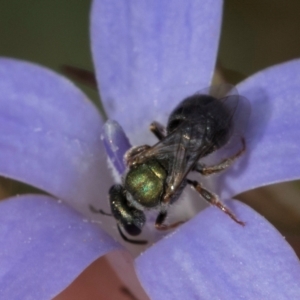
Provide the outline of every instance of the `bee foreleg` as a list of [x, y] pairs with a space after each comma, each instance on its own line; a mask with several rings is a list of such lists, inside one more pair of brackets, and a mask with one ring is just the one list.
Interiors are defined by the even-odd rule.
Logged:
[[217, 165], [211, 166], [206, 166], [200, 163], [197, 163], [194, 168], [193, 171], [196, 171], [205, 176], [220, 172], [232, 165], [232, 163], [244, 153], [246, 148], [245, 141], [242, 137], [242, 147], [237, 153], [230, 157], [223, 160], [219, 163]]
[[237, 218], [223, 203], [219, 201], [218, 197], [201, 186], [201, 184], [196, 181], [191, 180], [187, 179], [187, 183], [193, 186], [200, 195], [209, 203], [217, 207], [223, 211], [225, 213], [232, 219], [237, 223], [243, 226], [245, 225], [245, 223], [237, 219]]
[[143, 145], [141, 146], [133, 147], [128, 150], [125, 154], [124, 158], [127, 165], [128, 166], [129, 166], [135, 163], [135, 161], [136, 157], [142, 153], [150, 148], [150, 146], [148, 145]]
[[157, 217], [155, 225], [155, 228], [158, 230], [167, 230], [175, 228], [180, 225], [186, 222], [184, 221], [180, 221], [169, 225], [163, 224], [167, 216], [167, 212], [165, 211], [161, 211]]
[[160, 140], [162, 140], [166, 135], [166, 130], [164, 126], [159, 123], [155, 121], [150, 124], [150, 131]]

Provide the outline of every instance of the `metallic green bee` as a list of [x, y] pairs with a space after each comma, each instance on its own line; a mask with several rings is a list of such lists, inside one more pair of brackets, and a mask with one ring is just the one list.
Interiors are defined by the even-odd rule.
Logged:
[[173, 228], [184, 222], [179, 222], [169, 225], [164, 224], [169, 206], [178, 199], [186, 185], [190, 185], [209, 203], [219, 208], [239, 224], [244, 225], [244, 223], [238, 220], [233, 213], [218, 200], [217, 196], [201, 186], [199, 182], [186, 178], [192, 170], [203, 175], [208, 175], [222, 171], [231, 165], [233, 161], [242, 155], [246, 148], [244, 138], [239, 134], [240, 149], [233, 155], [212, 166], [206, 166], [198, 161], [227, 144], [233, 135], [243, 127], [249, 115], [250, 109], [248, 100], [238, 95], [231, 95], [224, 97], [219, 97], [220, 87], [211, 87], [183, 100], [171, 113], [166, 128], [154, 121], [149, 128], [160, 141], [153, 146], [145, 145], [131, 148], [125, 155], [125, 160], [128, 169], [123, 178], [123, 184], [113, 185], [109, 191], [109, 196], [112, 215], [118, 222], [118, 229], [123, 239], [128, 242], [138, 244], [143, 244], [147, 241], [129, 239], [122, 231], [123, 230], [130, 235], [135, 236], [140, 234], [146, 221], [144, 210], [151, 209], [160, 209], [155, 224], [156, 229], [165, 230]]

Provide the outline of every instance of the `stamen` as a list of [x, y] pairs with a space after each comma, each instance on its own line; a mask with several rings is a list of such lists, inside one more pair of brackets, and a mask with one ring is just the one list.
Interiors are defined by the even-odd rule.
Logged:
[[131, 145], [128, 139], [121, 126], [117, 122], [112, 120], [109, 120], [104, 124], [102, 133], [101, 138], [103, 142], [105, 149], [110, 160], [120, 175], [121, 175], [125, 172], [124, 155], [127, 150], [131, 148]]

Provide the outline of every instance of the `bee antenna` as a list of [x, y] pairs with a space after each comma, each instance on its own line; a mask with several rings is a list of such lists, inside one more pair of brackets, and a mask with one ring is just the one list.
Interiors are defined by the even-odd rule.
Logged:
[[89, 205], [90, 210], [94, 213], [99, 213], [103, 215], [110, 216], [112, 217], [113, 215], [104, 211], [101, 209], [99, 209], [99, 210], [94, 207], [95, 206]]

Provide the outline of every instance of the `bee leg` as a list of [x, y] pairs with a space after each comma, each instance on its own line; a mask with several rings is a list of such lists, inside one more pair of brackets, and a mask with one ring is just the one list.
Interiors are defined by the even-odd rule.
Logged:
[[205, 176], [220, 172], [232, 165], [232, 163], [244, 153], [246, 148], [245, 141], [242, 137], [242, 147], [237, 153], [230, 157], [221, 161], [221, 162], [216, 165], [212, 166], [206, 166], [198, 162], [193, 170], [194, 171], [196, 171]]
[[125, 154], [124, 158], [127, 166], [130, 166], [135, 163], [135, 161], [136, 157], [142, 153], [150, 148], [150, 146], [148, 145], [140, 145], [142, 146], [133, 147], [128, 150]]
[[180, 225], [186, 222], [183, 221], [180, 221], [169, 225], [163, 224], [167, 216], [167, 212], [165, 211], [161, 211], [157, 217], [155, 224], [155, 228], [158, 230], [167, 230], [175, 228]]
[[166, 135], [166, 130], [164, 126], [159, 123], [155, 121], [150, 124], [150, 131], [159, 139], [157, 140], [162, 140]]
[[187, 179], [187, 183], [189, 184], [196, 189], [197, 192], [209, 203], [217, 207], [223, 211], [225, 213], [232, 219], [237, 223], [243, 226], [245, 225], [245, 223], [237, 219], [237, 218], [223, 203], [219, 201], [218, 197], [212, 193], [202, 187], [201, 184], [196, 181], [191, 180]]

